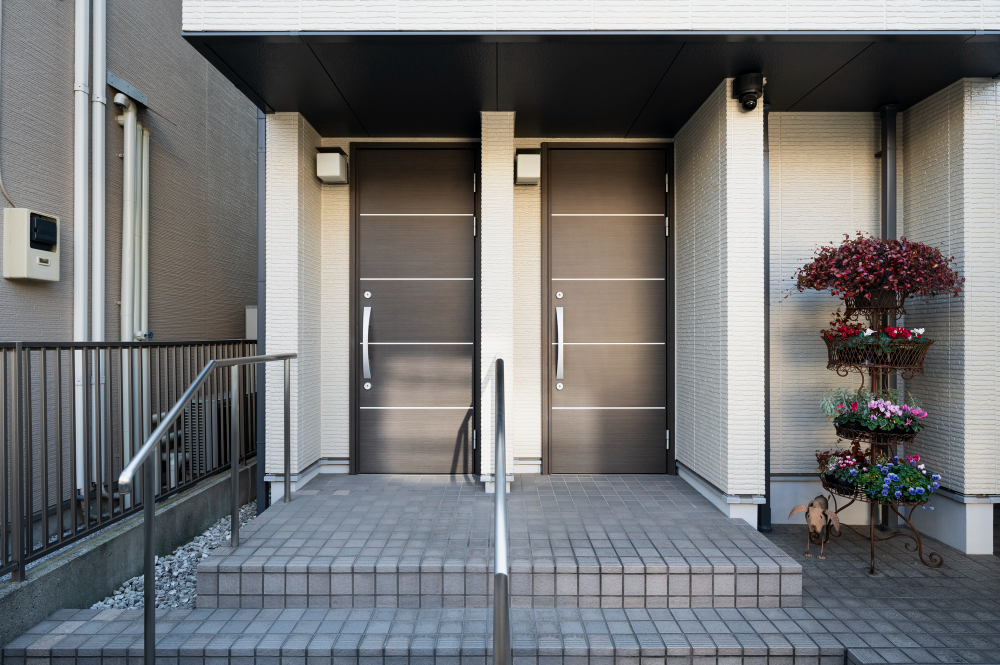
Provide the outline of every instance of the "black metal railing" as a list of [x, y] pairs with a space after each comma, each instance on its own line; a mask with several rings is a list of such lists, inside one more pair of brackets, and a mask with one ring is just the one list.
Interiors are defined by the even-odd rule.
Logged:
[[[13, 580], [23, 580], [27, 564], [143, 508], [142, 496], [120, 488], [116, 478], [191, 381], [209, 362], [255, 355], [257, 342], [242, 340], [217, 341], [66, 343], [28, 342], [0, 343], [0, 575], [10, 573]], [[183, 406], [181, 417], [171, 424], [156, 456], [154, 492], [157, 501], [187, 488], [205, 478], [231, 468], [232, 413], [240, 413], [240, 463], [256, 455], [256, 365], [251, 365], [241, 376], [234, 392], [230, 375], [215, 376]]]
[[[294, 353], [288, 353], [226, 359], [210, 360], [165, 414], [157, 426], [121, 472], [118, 481], [123, 492], [134, 491], [138, 483], [143, 494], [144, 564], [144, 665], [155, 665], [156, 612], [155, 607], [155, 538], [154, 481], [157, 468], [158, 451], [166, 444], [173, 426], [182, 416], [187, 405], [218, 378], [217, 369], [229, 369], [220, 374], [223, 381], [228, 374], [230, 378], [229, 386], [242, 386], [242, 377], [259, 364], [270, 362], [284, 362], [284, 502], [290, 502], [290, 361], [298, 356]], [[231, 547], [239, 546], [239, 475], [237, 466], [232, 464], [230, 489], [231, 501]], [[230, 415], [231, 423], [230, 435], [231, 457], [239, 455], [244, 410], [239, 400], [234, 400]], [[136, 480], [141, 468], [144, 476]]]
[[507, 517], [506, 496], [505, 412], [504, 393], [504, 368], [502, 359], [497, 359], [495, 371], [496, 391], [495, 464], [494, 486], [495, 490], [494, 539], [494, 572], [493, 661], [495, 665], [512, 665], [512, 629], [510, 608]]

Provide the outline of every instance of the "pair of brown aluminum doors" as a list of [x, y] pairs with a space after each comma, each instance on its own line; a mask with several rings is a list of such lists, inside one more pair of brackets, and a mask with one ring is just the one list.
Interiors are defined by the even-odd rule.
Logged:
[[[542, 327], [543, 435], [548, 472], [583, 474], [665, 473], [667, 465], [666, 426], [667, 388], [667, 147], [548, 148], [542, 209], [542, 302], [547, 315]], [[478, 150], [476, 146], [367, 146], [353, 148], [352, 171], [355, 234], [354, 425], [356, 472], [367, 473], [473, 474], [477, 468], [473, 440], [477, 407], [477, 322]], [[516, 417], [507, 398], [508, 424]], [[516, 378], [517, 358], [507, 360]], [[518, 445], [508, 426], [508, 445]]]

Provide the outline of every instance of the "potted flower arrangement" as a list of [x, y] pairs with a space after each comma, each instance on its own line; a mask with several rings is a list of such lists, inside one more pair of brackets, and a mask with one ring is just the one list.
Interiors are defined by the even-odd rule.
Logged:
[[829, 368], [837, 368], [841, 366], [854, 367], [866, 365], [875, 365], [909, 369], [911, 373], [916, 372], [922, 373], [924, 360], [928, 348], [934, 341], [924, 336], [924, 328], [907, 329], [902, 327], [889, 326], [879, 330], [859, 327], [851, 324], [840, 317], [838, 313], [829, 330], [820, 331], [828, 347]]
[[866, 470], [858, 473], [856, 483], [858, 488], [866, 494], [871, 501], [878, 503], [903, 503], [916, 504], [925, 503], [940, 486], [941, 475], [929, 473], [920, 459], [920, 455], [911, 455], [902, 460], [897, 456], [890, 458], [884, 457], [877, 460], [875, 464], [870, 464]]
[[904, 439], [909, 439], [924, 427], [924, 420], [928, 414], [917, 405], [912, 395], [907, 395], [904, 403], [900, 391], [895, 389], [881, 391], [877, 394], [865, 388], [856, 391], [849, 389], [839, 389], [827, 393], [821, 402], [821, 410], [837, 427], [838, 435], [844, 438], [872, 440], [866, 433], [873, 433], [898, 436]]
[[853, 239], [847, 233], [841, 245], [820, 246], [811, 261], [797, 270], [794, 276], [798, 292], [810, 289], [830, 291], [831, 295], [845, 299], [848, 316], [859, 309], [901, 310], [906, 297], [913, 295], [928, 297], [949, 293], [955, 296], [959, 294], [964, 281], [950, 265], [955, 257], [945, 258], [938, 249], [919, 242], [912, 242], [905, 239], [881, 239], [859, 232]]
[[857, 445], [850, 450], [841, 450], [817, 452], [816, 457], [822, 477], [828, 483], [842, 489], [848, 494], [853, 493], [858, 481], [858, 476], [867, 472], [870, 465], [866, 455]]

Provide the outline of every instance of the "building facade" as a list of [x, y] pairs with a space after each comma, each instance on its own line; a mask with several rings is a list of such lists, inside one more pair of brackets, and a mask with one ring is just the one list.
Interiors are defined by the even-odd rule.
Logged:
[[[1000, 498], [1000, 415], [996, 405], [998, 192], [1000, 11], [990, 2], [565, 2], [343, 3], [274, 1], [185, 0], [183, 35], [266, 114], [266, 349], [300, 354], [292, 378], [292, 462], [295, 487], [325, 472], [466, 473], [492, 482], [493, 360], [506, 361], [508, 467], [515, 473], [678, 473], [726, 513], [756, 525], [762, 504], [775, 522], [819, 492], [814, 452], [835, 447], [835, 436], [817, 406], [825, 390], [852, 382], [828, 371], [819, 332], [839, 304], [825, 293], [793, 293], [792, 274], [819, 245], [859, 231], [928, 242], [954, 258], [968, 285], [960, 297], [910, 304], [905, 321], [936, 338], [926, 375], [905, 383], [936, 419], [912, 448], [945, 475], [945, 489], [916, 520], [926, 532], [972, 554], [992, 551], [993, 502]], [[267, 469], [276, 488], [282, 471], [280, 369], [267, 377]], [[764, 75], [763, 97], [754, 109], [743, 106], [733, 82], [747, 72]], [[349, 174], [341, 185], [317, 178], [317, 155], [341, 153]], [[538, 156], [539, 179], [518, 172]], [[865, 523], [867, 513], [845, 512], [849, 522]]]
[[[256, 305], [256, 123], [253, 105], [181, 38], [181, 5], [173, 2], [106, 2], [106, 65], [111, 86], [95, 82], [90, 69], [99, 52], [88, 39], [82, 71], [74, 77], [77, 10], [73, 2], [24, 2], [8, 0], [3, 5], [0, 135], [0, 161], [4, 187], [10, 198], [3, 206], [25, 208], [60, 219], [61, 276], [55, 283], [0, 279], [0, 336], [3, 340], [54, 341], [119, 340], [122, 263], [124, 133], [114, 99], [127, 86], [137, 98], [138, 120], [149, 132], [149, 330], [157, 341], [236, 339], [245, 337], [245, 306]], [[104, 243], [93, 235], [97, 221], [90, 176], [97, 164], [91, 165], [91, 118], [100, 113], [104, 132]], [[85, 95], [86, 120], [82, 148], [85, 170], [82, 182], [74, 183], [74, 85]], [[74, 191], [82, 189], [85, 236], [83, 289], [75, 278], [79, 256]], [[92, 284], [104, 275], [104, 335], [94, 338]], [[74, 335], [74, 293], [85, 292], [86, 336]], [[94, 275], [93, 264], [98, 242], [105, 253], [105, 269]], [[82, 3], [89, 13], [82, 18], [90, 32], [89, 3]]]

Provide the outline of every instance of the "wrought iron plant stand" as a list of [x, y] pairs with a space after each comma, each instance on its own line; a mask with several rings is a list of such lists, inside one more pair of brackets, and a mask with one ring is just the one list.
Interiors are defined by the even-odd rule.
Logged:
[[[839, 513], [856, 502], [869, 503], [870, 574], [876, 572], [876, 543], [901, 537], [910, 540], [903, 545], [909, 552], [915, 552], [923, 564], [932, 568], [943, 566], [943, 557], [935, 552], [924, 553], [920, 534], [912, 522], [912, 512], [926, 501], [874, 501], [858, 487], [849, 488], [831, 483], [821, 474], [822, 486], [830, 493], [835, 512]], [[932, 340], [921, 343], [901, 342], [897, 344], [898, 351], [880, 356], [863, 347], [846, 345], [837, 340], [827, 340], [828, 352], [828, 368], [845, 378], [852, 372], [859, 372], [864, 387], [866, 374], [872, 393], [887, 387], [889, 375], [897, 374], [907, 379], [924, 373], [923, 362]], [[852, 445], [869, 444], [869, 461], [874, 465], [881, 452], [889, 456], [896, 447], [912, 443], [917, 433], [889, 433], [863, 430], [836, 425], [837, 437], [851, 441]], [[870, 328], [875, 328], [892, 316], [897, 316], [905, 313], [903, 306], [905, 298], [891, 292], [863, 304], [847, 299], [846, 317], [862, 316], [868, 319]], [[879, 506], [886, 506], [909, 527], [910, 532], [899, 530], [884, 536], [876, 535], [876, 523]], [[849, 499], [844, 505], [838, 505], [837, 497]], [[825, 541], [829, 541], [831, 533], [828, 526]]]

